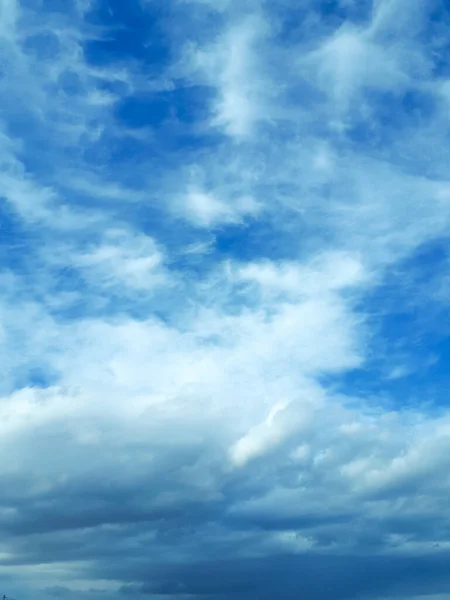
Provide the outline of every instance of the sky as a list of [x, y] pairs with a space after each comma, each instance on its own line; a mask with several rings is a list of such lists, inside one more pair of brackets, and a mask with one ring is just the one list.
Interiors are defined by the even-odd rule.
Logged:
[[0, 593], [17, 600], [285, 600], [445, 600], [450, 598], [450, 304], [450, 4], [443, 0], [0, 0]]

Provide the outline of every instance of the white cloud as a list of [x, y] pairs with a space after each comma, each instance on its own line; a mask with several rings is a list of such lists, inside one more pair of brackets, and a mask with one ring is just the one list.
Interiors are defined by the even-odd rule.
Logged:
[[410, 6], [405, 10], [401, 1], [397, 0], [376, 0], [373, 5], [372, 22], [371, 20], [370, 29], [372, 35], [388, 36], [394, 34], [400, 34], [407, 37], [414, 37], [426, 22], [428, 3], [424, 0], [419, 0]]
[[96, 285], [105, 286], [125, 286], [134, 290], [150, 290], [155, 287], [168, 283], [168, 277], [164, 265], [164, 256], [152, 239], [144, 236], [132, 236], [129, 232], [113, 229], [106, 232], [102, 243], [81, 254], [74, 262], [74, 266], [78, 267], [85, 272], [87, 277], [93, 279]]
[[10, 38], [14, 36], [16, 28], [16, 24], [18, 17], [19, 9], [16, 0], [4, 0], [0, 8], [0, 17], [1, 29], [3, 34], [6, 38]]
[[408, 75], [396, 55], [390, 52], [382, 45], [374, 44], [366, 32], [355, 29], [342, 28], [315, 53], [307, 57], [305, 61], [312, 76], [316, 73], [319, 77], [319, 82], [322, 88], [328, 93], [337, 113], [345, 119], [350, 111], [362, 111], [364, 100], [360, 92], [369, 89], [398, 93], [408, 84]]
[[186, 219], [198, 226], [206, 228], [212, 228], [219, 225], [237, 223], [241, 222], [244, 217], [256, 215], [260, 207], [257, 203], [250, 198], [243, 197], [236, 200], [232, 199], [223, 200], [213, 193], [191, 190], [187, 196], [179, 201], [179, 206]]
[[274, 295], [285, 294], [289, 297], [296, 298], [306, 297], [363, 285], [368, 278], [368, 274], [359, 260], [346, 253], [330, 253], [315, 257], [311, 264], [307, 265], [302, 263], [288, 262], [275, 263], [267, 261], [259, 263], [249, 263], [237, 269], [236, 274], [237, 279], [258, 284], [264, 293]]
[[340, 130], [351, 126], [352, 120], [356, 117], [363, 118], [369, 123], [373, 116], [373, 99], [366, 95], [373, 93], [387, 93], [399, 97], [406, 91], [413, 89], [427, 90], [430, 74], [430, 59], [422, 53], [414, 38], [420, 30], [424, 21], [427, 5], [421, 0], [405, 10], [401, 2], [383, 0], [374, 4], [372, 18], [366, 25], [345, 23], [336, 30], [332, 35], [325, 38], [318, 48], [301, 56], [298, 62], [300, 71], [310, 78], [315, 80], [329, 99], [330, 125]]
[[230, 135], [238, 137], [244, 136], [250, 132], [255, 121], [262, 116], [260, 102], [261, 90], [255, 74], [259, 71], [256, 65], [256, 61], [252, 51], [252, 44], [257, 34], [256, 26], [252, 21], [250, 24], [242, 25], [233, 30], [223, 42], [226, 56], [220, 83], [220, 92], [221, 96], [217, 108], [217, 124], [222, 126]]
[[254, 16], [245, 18], [238, 24], [225, 31], [211, 46], [196, 48], [192, 53], [187, 68], [193, 75], [202, 78], [217, 89], [218, 97], [213, 110], [212, 125], [220, 128], [233, 138], [244, 139], [250, 135], [258, 122], [269, 119], [269, 98], [273, 93], [264, 73], [264, 67], [258, 56], [258, 47], [263, 46], [263, 41], [268, 33], [268, 24], [255, 12]]
[[230, 457], [235, 466], [243, 466], [251, 460], [265, 455], [276, 448], [292, 434], [299, 436], [305, 428], [309, 425], [310, 415], [314, 409], [314, 405], [317, 400], [317, 391], [308, 388], [299, 392], [299, 396], [307, 396], [299, 402], [286, 402], [280, 401], [273, 406], [264, 422], [253, 427], [231, 447]]

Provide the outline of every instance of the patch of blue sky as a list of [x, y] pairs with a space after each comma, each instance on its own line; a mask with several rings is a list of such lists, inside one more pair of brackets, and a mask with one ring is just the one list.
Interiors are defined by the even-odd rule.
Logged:
[[88, 63], [96, 65], [108, 65], [120, 63], [127, 60], [139, 61], [141, 68], [150, 69], [155, 73], [163, 73], [171, 57], [170, 50], [162, 28], [162, 23], [165, 11], [163, 2], [148, 3], [145, 7], [138, 2], [126, 2], [103, 0], [88, 13], [86, 21], [95, 25], [99, 28], [100, 39], [94, 39], [85, 43], [84, 52]]
[[28, 364], [24, 365], [22, 369], [18, 369], [16, 373], [16, 379], [13, 386], [17, 389], [27, 388], [26, 387], [43, 389], [48, 388], [57, 383], [60, 375], [56, 372], [52, 372], [51, 367], [47, 369], [43, 368], [42, 364], [38, 364], [35, 366]]
[[448, 364], [450, 353], [450, 315], [447, 307], [442, 304], [442, 274], [448, 270], [450, 250], [448, 238], [424, 245], [412, 256], [396, 266], [371, 293], [364, 295], [359, 309], [364, 311], [371, 334], [371, 350], [364, 365], [360, 368], [338, 377], [324, 378], [341, 392], [350, 396], [355, 393], [358, 398], [369, 398], [368, 403], [375, 407], [380, 404], [393, 410], [410, 410], [415, 407], [424, 406], [428, 410], [438, 414], [447, 408], [449, 403], [446, 391], [450, 383]]
[[373, 3], [369, 0], [354, 1], [330, 0], [321, 0], [295, 4], [290, 2], [268, 2], [267, 6], [276, 24], [276, 40], [282, 46], [295, 48], [298, 52], [298, 45], [311, 48], [317, 46], [327, 37], [331, 36], [342, 26], [357, 26], [366, 24], [370, 19], [373, 9]]
[[51, 16], [60, 14], [65, 17], [76, 14], [77, 3], [71, 1], [67, 2], [64, 0], [45, 0], [45, 7], [43, 0], [23, 0], [23, 4], [24, 8], [31, 9], [35, 11], [43, 10], [44, 8], [46, 14], [51, 17]]
[[124, 98], [116, 110], [117, 117], [124, 125], [132, 128], [149, 127], [159, 127], [171, 120], [183, 123], [193, 123], [204, 120], [211, 114], [209, 108], [211, 100], [214, 96], [214, 90], [205, 86], [189, 86], [175, 81], [173, 90], [155, 92], [151, 94], [138, 96], [134, 95]]
[[356, 112], [348, 131], [349, 139], [357, 146], [383, 153], [399, 136], [404, 137], [410, 132], [422, 127], [434, 119], [438, 109], [438, 102], [434, 94], [426, 90], [410, 88], [397, 93], [393, 92], [379, 92], [369, 89], [363, 98], [363, 107], [361, 112]]
[[289, 259], [292, 255], [293, 246], [302, 245], [298, 237], [298, 230], [290, 231], [287, 225], [276, 232], [263, 217], [261, 220], [250, 219], [248, 223], [223, 227], [216, 232], [216, 243], [215, 247], [218, 253], [225, 258], [244, 262], [250, 260], [266, 259], [276, 261]]
[[30, 230], [5, 204], [3, 198], [0, 204], [0, 251], [2, 258], [2, 265], [13, 272], [17, 270], [22, 273], [30, 270], [30, 261], [34, 263], [35, 254], [34, 245], [36, 241], [36, 233]]

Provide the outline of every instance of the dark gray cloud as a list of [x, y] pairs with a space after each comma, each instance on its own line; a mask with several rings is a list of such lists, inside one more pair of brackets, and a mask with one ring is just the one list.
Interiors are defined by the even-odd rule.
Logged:
[[147, 574], [142, 574], [142, 584], [130, 584], [121, 590], [123, 594], [140, 594], [145, 595], [158, 594], [170, 596], [175, 594], [218, 600], [224, 598], [273, 598], [277, 593], [286, 598], [302, 597], [308, 600], [323, 599], [332, 597], [337, 599], [403, 597], [449, 593], [450, 583], [448, 572], [448, 554], [420, 557], [359, 556], [355, 555], [333, 556], [321, 555], [275, 555], [265, 559], [213, 560], [206, 559], [178, 566], [160, 565], [157, 571], [149, 567]]

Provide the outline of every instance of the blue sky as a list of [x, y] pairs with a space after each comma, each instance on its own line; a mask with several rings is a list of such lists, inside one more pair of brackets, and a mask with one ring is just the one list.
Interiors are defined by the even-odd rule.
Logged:
[[0, 591], [18, 600], [57, 598], [191, 600], [295, 600], [444, 600], [450, 596], [449, 462], [450, 206], [450, 10], [445, 0], [107, 0], [0, 0], [0, 484]]

